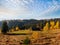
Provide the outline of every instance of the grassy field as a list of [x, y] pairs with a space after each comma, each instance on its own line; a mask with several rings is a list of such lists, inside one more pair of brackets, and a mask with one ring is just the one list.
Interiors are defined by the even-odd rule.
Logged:
[[41, 34], [45, 34], [43, 35], [48, 34], [53, 34], [60, 33], [60, 29], [57, 29], [53, 30], [49, 30], [37, 31], [27, 30], [23, 30], [11, 32], [8, 33], [14, 33], [19, 34], [23, 33], [27, 34], [36, 33], [34, 32]]
[[[12, 44], [19, 45], [20, 45], [21, 41], [22, 40], [23, 40], [27, 37], [29, 37], [31, 41], [31, 45], [60, 45], [60, 29], [55, 29], [57, 30], [48, 30], [40, 31], [36, 31], [24, 30], [25, 31], [21, 30], [23, 31], [18, 31], [10, 32], [8, 33], [14, 34], [12, 33], [17, 34], [21, 34], [19, 35], [4, 35], [0, 34], [0, 44], [5, 44], [3, 45], [9, 44], [14, 45]], [[31, 35], [28, 33], [33, 33]], [[28, 35], [23, 35], [23, 34], [27, 34]], [[8, 42], [9, 43], [6, 42], [7, 40]]]
[[32, 31], [28, 30], [20, 30], [20, 31], [8, 32], [10, 34], [15, 34], [26, 35], [32, 34]]

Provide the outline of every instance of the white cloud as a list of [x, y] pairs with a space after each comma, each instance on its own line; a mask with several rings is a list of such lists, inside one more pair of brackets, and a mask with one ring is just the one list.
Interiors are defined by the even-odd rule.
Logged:
[[26, 0], [23, 0], [24, 3], [28, 4], [30, 3]]
[[[26, 0], [26, 2], [25, 2], [25, 0], [24, 0], [24, 2], [22, 0], [6, 0], [7, 1], [7, 3], [3, 3], [5, 5], [2, 7], [2, 6], [0, 6], [0, 12], [5, 12], [5, 13], [20, 13], [20, 14], [25, 14], [26, 13], [26, 14], [30, 12], [26, 7], [29, 7], [24, 4], [24, 2], [26, 3], [28, 1]], [[23, 6], [21, 6], [22, 4]], [[15, 7], [14, 6], [15, 5]], [[25, 6], [26, 6], [26, 7]]]
[[23, 2], [27, 4], [35, 2], [32, 0], [23, 0]]
[[16, 3], [16, 4], [21, 2], [21, 0], [5, 0], [8, 2]]
[[[50, 17], [47, 17], [47, 14], [49, 16], [49, 14], [52, 14], [52, 12], [56, 11], [60, 9], [60, 5], [58, 5], [58, 3], [55, 0], [53, 0], [53, 2], [51, 2], [51, 3], [49, 2], [49, 7], [46, 8], [45, 10], [42, 11], [39, 14], [34, 10], [35, 12], [32, 13], [37, 15], [34, 15], [36, 17], [36, 19], [47, 19], [48, 18], [50, 19], [50, 18], [53, 18], [53, 16]], [[43, 5], [44, 6], [44, 4]], [[37, 14], [36, 13], [37, 13]]]
[[42, 16], [53, 12], [54, 11], [58, 10], [60, 7], [55, 0], [53, 0], [53, 2], [52, 6], [51, 6], [47, 9], [39, 14], [41, 15], [39, 16]]
[[[0, 6], [0, 20], [4, 20], [13, 19], [18, 19], [18, 18], [21, 14], [21, 17], [24, 16], [32, 14], [30, 13], [32, 12], [23, 6], [26, 6], [24, 3], [23, 2], [22, 0], [6, 0], [7, 2], [8, 3], [3, 3], [4, 6], [2, 6], [4, 7]], [[20, 5], [19, 7], [19, 4], [23, 4], [25, 5], [22, 6]], [[17, 7], [12, 7], [15, 5]], [[26, 3], [25, 0], [24, 2]]]
[[[2, 6], [0, 6], [0, 19], [15, 19], [15, 18], [18, 18], [18, 16], [22, 15], [21, 16], [23, 15], [26, 16], [26, 15], [30, 15], [31, 14], [32, 16], [30, 18], [32, 17], [33, 18], [34, 17], [34, 18], [38, 18], [39, 20], [40, 16], [43, 16], [59, 9], [58, 8], [60, 8], [59, 6], [55, 0], [53, 0], [53, 4], [51, 4], [52, 2], [48, 2], [49, 4], [48, 5], [50, 5], [49, 8], [48, 8], [44, 10], [44, 8], [46, 8], [46, 7], [44, 7], [44, 3], [42, 3], [42, 5], [38, 5], [38, 2], [36, 6], [38, 5], [38, 8], [40, 8], [41, 9], [41, 11], [39, 16], [38, 15], [34, 15], [35, 13], [38, 14], [37, 11], [40, 11], [39, 9], [37, 9], [37, 11], [36, 10], [35, 8], [37, 8], [37, 7], [35, 7], [35, 5], [33, 0], [6, 0], [7, 1], [7, 3], [3, 3], [5, 5], [2, 7]], [[35, 9], [29, 10], [30, 8], [27, 5], [29, 5], [29, 3], [33, 3], [32, 5], [32, 8], [34, 8]], [[41, 6], [41, 8], [39, 6]], [[51, 6], [51, 5], [53, 5]], [[32, 14], [32, 13], [34, 13]], [[28, 9], [29, 8], [29, 9]], [[35, 12], [34, 11], [35, 11]], [[28, 17], [28, 16], [27, 16]], [[35, 16], [35, 17], [34, 16]]]
[[31, 0], [29, 1], [33, 3], [35, 1]]
[[[40, 13], [39, 17], [37, 16], [36, 15], [36, 19], [49, 19], [54, 18], [52, 14], [50, 18], [49, 15], [50, 17], [49, 13], [50, 14], [55, 11], [59, 10], [60, 6], [54, 6], [50, 8], [49, 9], [44, 11]], [[48, 15], [48, 18], [47, 16]]]
[[0, 8], [0, 13], [3, 12], [4, 13], [13, 14], [13, 15], [18, 13], [21, 14], [28, 14], [30, 11], [25, 8], [21, 7], [18, 9], [14, 9], [16, 10], [12, 9], [4, 8]]

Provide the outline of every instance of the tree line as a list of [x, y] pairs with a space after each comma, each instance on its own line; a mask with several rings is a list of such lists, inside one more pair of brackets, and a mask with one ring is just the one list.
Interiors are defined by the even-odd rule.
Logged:
[[[2, 28], [2, 33], [4, 34], [8, 32], [10, 32], [8, 31], [12, 28], [14, 28], [15, 30], [16, 26], [18, 26], [20, 30], [23, 30], [31, 28], [33, 31], [40, 31], [44, 29], [46, 30], [48, 27], [48, 29], [57, 28], [60, 26], [60, 20], [54, 19], [56, 20], [41, 20], [37, 22], [36, 21], [31, 24], [27, 23], [29, 24], [19, 25], [18, 25], [12, 26], [10, 29], [7, 23], [7, 21], [3, 21]], [[58, 27], [58, 25], [59, 25], [59, 26]]]

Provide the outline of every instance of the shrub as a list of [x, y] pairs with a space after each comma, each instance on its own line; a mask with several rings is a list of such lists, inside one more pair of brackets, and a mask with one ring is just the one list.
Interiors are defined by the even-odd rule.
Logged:
[[30, 44], [30, 40], [27, 36], [26, 39], [24, 39], [23, 43], [26, 45]]

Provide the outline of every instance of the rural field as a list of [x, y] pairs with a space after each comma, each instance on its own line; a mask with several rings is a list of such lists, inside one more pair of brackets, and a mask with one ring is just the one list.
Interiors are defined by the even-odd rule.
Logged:
[[60, 45], [60, 0], [0, 0], [0, 45]]
[[[22, 34], [22, 33], [26, 33], [27, 31], [24, 32], [20, 31], [21, 33], [20, 35], [6, 35], [0, 34], [0, 45], [25, 45], [23, 42], [23, 41], [27, 36], [31, 41], [32, 42], [28, 45], [60, 45], [60, 29], [55, 29], [57, 30], [51, 30], [39, 31], [28, 31], [32, 34], [28, 34], [28, 32], [26, 35]], [[14, 31], [16, 32], [10, 32], [13, 33], [19, 33], [19, 30], [18, 32]]]
[[[47, 20], [40, 21], [39, 19], [39, 21], [33, 20], [35, 21], [29, 20], [31, 21], [22, 21], [22, 24], [20, 21], [14, 20], [15, 21], [10, 21], [12, 22], [8, 21], [10, 23], [6, 23], [8, 22], [6, 21], [3, 22], [0, 30], [0, 45], [60, 45], [60, 21], [58, 20], [59, 21], [55, 20], [57, 21], [54, 20], [45, 21]], [[26, 23], [25, 24], [25, 22], [26, 22]], [[28, 23], [27, 24], [27, 22], [28, 22]], [[29, 24], [29, 22], [30, 22], [30, 23]], [[14, 23], [15, 23], [15, 24], [14, 25]], [[17, 24], [18, 24], [18, 25], [17, 26]], [[14, 28], [14, 26], [15, 26], [15, 27]]]

